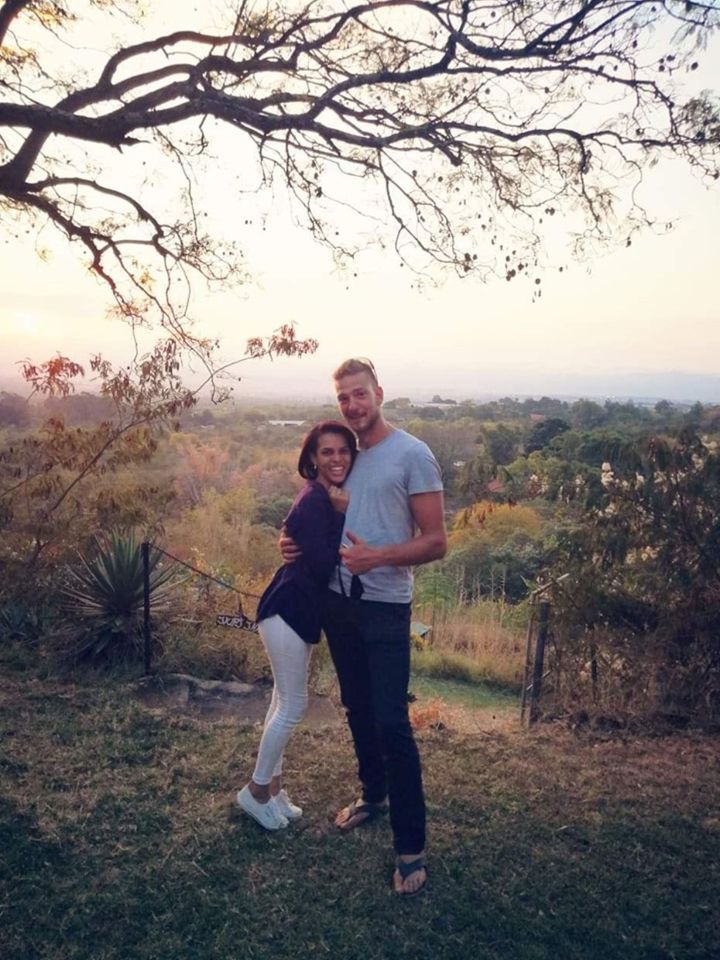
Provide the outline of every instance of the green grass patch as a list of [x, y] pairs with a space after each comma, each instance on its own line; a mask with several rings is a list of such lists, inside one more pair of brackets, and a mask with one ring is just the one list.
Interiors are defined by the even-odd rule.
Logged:
[[413, 673], [410, 684], [410, 691], [420, 699], [427, 700], [438, 698], [451, 705], [457, 704], [472, 709], [486, 709], [493, 708], [505, 710], [515, 708], [519, 710], [517, 694], [511, 691], [503, 690], [494, 685], [481, 682], [472, 682], [443, 679]]

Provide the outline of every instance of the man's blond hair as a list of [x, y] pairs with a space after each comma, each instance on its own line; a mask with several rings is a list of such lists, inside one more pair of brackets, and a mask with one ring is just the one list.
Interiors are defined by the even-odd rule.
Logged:
[[374, 365], [368, 358], [351, 358], [344, 361], [340, 365], [333, 373], [333, 380], [336, 382], [346, 376], [362, 373], [367, 373], [370, 377], [373, 383], [374, 387], [378, 387], [378, 380]]

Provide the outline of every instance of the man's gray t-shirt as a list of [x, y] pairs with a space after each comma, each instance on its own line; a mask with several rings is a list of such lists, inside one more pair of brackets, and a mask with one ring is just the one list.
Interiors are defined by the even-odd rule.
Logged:
[[[360, 450], [344, 487], [351, 494], [343, 529], [355, 534], [371, 546], [383, 546], [406, 542], [414, 536], [415, 528], [410, 506], [410, 497], [414, 494], [443, 491], [440, 467], [426, 444], [404, 431], [395, 429], [386, 438], [368, 449]], [[402, 603], [410, 602], [412, 598], [413, 580], [412, 568], [403, 566], [380, 566], [360, 576], [363, 586], [362, 600]], [[345, 567], [341, 566], [345, 592], [349, 597], [351, 576]], [[330, 579], [330, 589], [340, 592], [337, 570]], [[345, 535], [342, 542], [348, 542]]]

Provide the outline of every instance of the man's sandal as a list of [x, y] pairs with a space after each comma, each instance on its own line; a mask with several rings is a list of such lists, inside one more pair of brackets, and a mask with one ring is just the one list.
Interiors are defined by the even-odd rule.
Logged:
[[393, 889], [396, 895], [405, 898], [410, 898], [416, 896], [425, 890], [427, 885], [428, 871], [424, 855], [416, 859], [409, 862], [404, 861], [398, 857], [396, 859], [395, 868], [400, 877], [403, 882], [411, 875], [421, 870], [425, 870], [426, 878], [424, 882], [415, 890], [407, 892], [398, 891], [395, 886], [394, 879], [395, 875], [393, 875]]
[[[338, 815], [345, 814], [343, 821], [339, 823], [336, 821], [337, 828], [342, 831], [347, 832], [372, 821], [376, 819], [386, 811], [386, 807], [382, 804], [372, 803], [359, 799], [352, 802], [340, 811]], [[357, 817], [362, 818], [357, 822], [351, 822]]]

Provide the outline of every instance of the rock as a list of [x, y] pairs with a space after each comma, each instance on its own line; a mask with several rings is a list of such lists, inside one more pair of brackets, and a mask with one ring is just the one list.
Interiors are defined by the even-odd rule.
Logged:
[[235, 681], [210, 680], [179, 673], [172, 673], [163, 675], [158, 674], [141, 678], [136, 685], [141, 692], [154, 692], [170, 694], [175, 692], [184, 690], [188, 699], [193, 699], [205, 697], [239, 697], [257, 694], [257, 688], [252, 684]]
[[257, 694], [257, 689], [253, 685], [237, 681], [228, 681], [206, 680], [189, 677], [187, 679], [189, 684], [191, 696], [236, 697]]
[[[157, 674], [141, 678], [133, 684], [134, 689], [147, 705], [162, 709], [178, 710], [212, 718], [232, 717], [241, 723], [260, 723], [264, 720], [271, 692], [266, 683], [253, 684], [236, 681], [208, 680], [181, 673]], [[342, 717], [328, 697], [311, 694], [305, 722], [307, 726], [342, 725]]]

